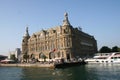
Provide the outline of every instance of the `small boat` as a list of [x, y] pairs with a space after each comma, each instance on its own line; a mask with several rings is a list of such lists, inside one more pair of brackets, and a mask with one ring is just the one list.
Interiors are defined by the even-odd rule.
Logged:
[[120, 52], [115, 52], [111, 53], [102, 53], [96, 54], [93, 58], [89, 58], [85, 60], [85, 62], [90, 63], [120, 63]]

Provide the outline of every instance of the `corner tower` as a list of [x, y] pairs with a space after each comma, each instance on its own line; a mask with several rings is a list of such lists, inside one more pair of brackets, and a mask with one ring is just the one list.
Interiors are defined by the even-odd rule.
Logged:
[[69, 21], [68, 17], [68, 13], [66, 11], [64, 14], [64, 18], [62, 26], [62, 33], [66, 34], [67, 33], [71, 33], [72, 28], [73, 28]]
[[23, 35], [22, 46], [22, 54], [27, 54], [28, 52], [28, 39], [30, 38], [28, 30], [28, 27], [26, 27], [26, 31], [24, 37]]
[[61, 49], [61, 53], [63, 53], [65, 58], [68, 60], [72, 58], [73, 57], [72, 54], [72, 30], [73, 28], [69, 21], [68, 17], [68, 13], [66, 11], [64, 14], [64, 18], [62, 26], [62, 30], [61, 39], [62, 39], [61, 44], [63, 43], [63, 45]]

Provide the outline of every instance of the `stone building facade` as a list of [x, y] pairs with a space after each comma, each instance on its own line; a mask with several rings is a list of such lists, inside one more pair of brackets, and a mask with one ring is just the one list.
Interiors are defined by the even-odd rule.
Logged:
[[49, 60], [52, 59], [66, 59], [66, 60], [74, 58], [85, 57], [89, 55], [92, 55], [97, 52], [97, 43], [94, 37], [88, 34], [83, 32], [81, 29], [75, 28], [71, 25], [68, 19], [68, 15], [67, 13], [64, 14], [64, 18], [62, 26], [57, 26], [53, 28], [51, 28], [47, 30], [42, 30], [38, 32], [33, 33], [33, 35], [29, 37], [28, 28], [26, 28], [26, 33], [23, 38], [22, 43], [22, 54], [28, 54], [29, 56], [29, 58], [34, 58], [40, 60], [45, 57], [46, 58]]

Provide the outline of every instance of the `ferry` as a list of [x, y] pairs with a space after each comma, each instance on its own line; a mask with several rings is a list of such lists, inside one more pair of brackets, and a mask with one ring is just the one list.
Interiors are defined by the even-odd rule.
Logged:
[[93, 58], [89, 58], [85, 60], [85, 62], [90, 63], [120, 63], [120, 52], [115, 52], [111, 53], [102, 53], [96, 54]]

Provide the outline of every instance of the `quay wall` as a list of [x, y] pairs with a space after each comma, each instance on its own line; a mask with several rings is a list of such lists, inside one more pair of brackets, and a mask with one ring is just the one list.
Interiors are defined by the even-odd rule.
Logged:
[[57, 68], [65, 68], [74, 66], [85, 65], [87, 63], [83, 61], [80, 62], [76, 62], [62, 63], [49, 63], [51, 64], [47, 63], [41, 63], [43, 64], [39, 63], [33, 63], [35, 64], [28, 63], [24, 63], [10, 64], [1, 64], [0, 62], [0, 66], [13, 67], [35, 67], [48, 68], [54, 68], [52, 69]]
[[1, 66], [12, 67], [39, 67], [50, 68], [54, 68], [54, 64], [31, 64], [27, 63], [29, 64], [25, 63], [27, 64], [0, 64], [0, 68]]

